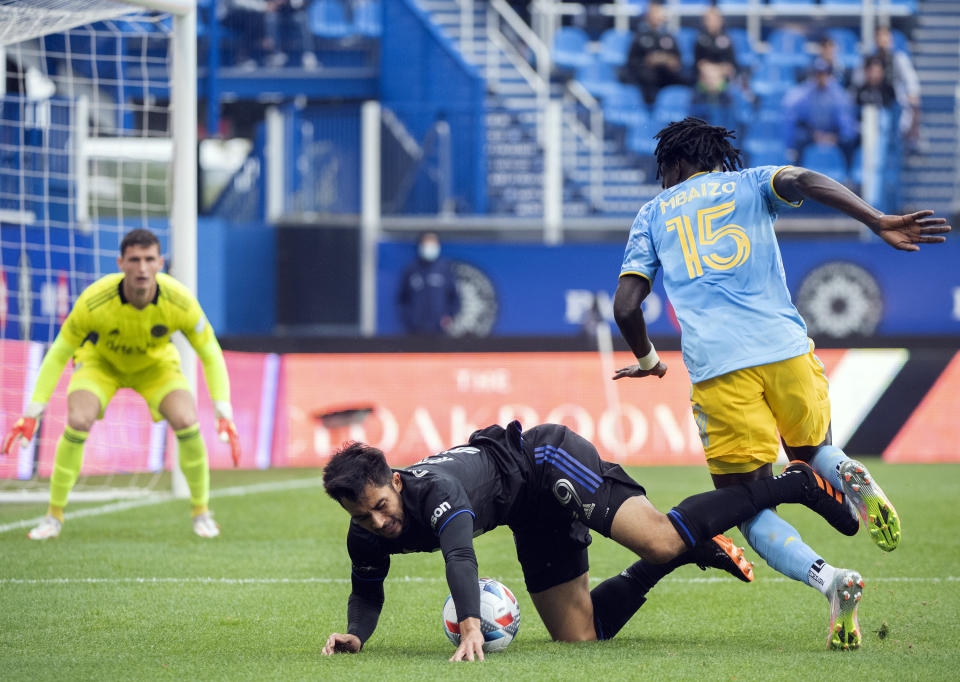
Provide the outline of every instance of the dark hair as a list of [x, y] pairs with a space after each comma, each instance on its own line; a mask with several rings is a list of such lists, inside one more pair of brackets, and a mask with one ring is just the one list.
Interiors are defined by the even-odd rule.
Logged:
[[864, 69], [868, 68], [872, 66], [877, 65], [885, 69], [885, 64], [883, 58], [879, 55], [875, 54], [867, 57], [864, 62]]
[[121, 258], [124, 254], [126, 249], [131, 246], [135, 246], [148, 247], [155, 244], [160, 251], [160, 242], [157, 236], [149, 230], [142, 228], [138, 228], [131, 231], [124, 236], [120, 245], [120, 252]]
[[343, 446], [330, 460], [324, 469], [323, 483], [326, 493], [339, 502], [344, 499], [356, 501], [368, 485], [382, 486], [388, 484], [391, 480], [393, 473], [382, 451], [363, 443], [353, 442]]
[[713, 170], [719, 166], [726, 171], [737, 170], [742, 167], [743, 161], [741, 151], [732, 145], [727, 138], [734, 139], [737, 133], [720, 126], [711, 126], [700, 118], [688, 117], [678, 122], [672, 122], [655, 135], [658, 142], [655, 152], [657, 163], [657, 179], [661, 178], [664, 167], [683, 160], [700, 170]]

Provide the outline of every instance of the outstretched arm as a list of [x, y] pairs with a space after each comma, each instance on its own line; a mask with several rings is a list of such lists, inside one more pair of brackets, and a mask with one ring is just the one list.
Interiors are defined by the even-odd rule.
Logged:
[[661, 378], [667, 371], [667, 367], [659, 358], [647, 334], [641, 304], [650, 292], [650, 283], [644, 276], [625, 274], [620, 277], [613, 304], [614, 317], [623, 337], [638, 360], [638, 364], [617, 370], [613, 379], [642, 377], [653, 375]]
[[919, 244], [942, 243], [945, 239], [944, 235], [952, 229], [943, 218], [931, 218], [933, 210], [924, 210], [904, 215], [887, 215], [872, 206], [840, 183], [824, 175], [802, 167], [787, 167], [778, 172], [773, 179], [774, 188], [781, 197], [794, 202], [804, 198], [808, 198], [841, 211], [864, 224], [888, 244], [898, 250], [919, 251]]
[[[383, 582], [389, 570], [389, 558], [366, 553], [361, 543], [348, 534], [348, 549], [351, 550], [352, 570], [352, 588], [347, 607], [347, 633], [331, 633], [320, 652], [324, 655], [332, 655], [336, 653], [357, 653], [373, 633], [377, 625], [384, 601], [384, 591]], [[351, 548], [352, 541], [358, 543]]]
[[458, 647], [450, 661], [472, 660], [485, 660], [482, 648], [484, 638], [481, 627], [477, 561], [473, 547], [473, 514], [466, 509], [449, 518], [438, 535], [446, 567], [446, 577], [456, 609], [461, 638]]

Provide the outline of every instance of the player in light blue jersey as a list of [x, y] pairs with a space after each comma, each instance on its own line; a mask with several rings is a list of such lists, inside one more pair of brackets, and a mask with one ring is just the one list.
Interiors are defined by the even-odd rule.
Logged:
[[[630, 232], [614, 302], [614, 318], [639, 363], [617, 371], [613, 379], [664, 375], [667, 370], [648, 337], [641, 307], [659, 270], [680, 324], [683, 357], [692, 381], [691, 401], [712, 478], [717, 488], [771, 475], [781, 439], [790, 459], [807, 463], [857, 510], [878, 547], [891, 552], [900, 541], [900, 520], [894, 508], [864, 466], [831, 444], [829, 395], [823, 369], [788, 290], [774, 228], [776, 216], [809, 198], [841, 211], [863, 223], [895, 249], [916, 252], [918, 245], [943, 242], [950, 226], [927, 210], [905, 215], [885, 215], [830, 178], [810, 170], [791, 166], [742, 169], [741, 152], [730, 143], [735, 133], [692, 117], [667, 126], [657, 134], [656, 157], [664, 191], [640, 209]], [[831, 602], [830, 647], [848, 649], [861, 644], [856, 610], [864, 582], [854, 570], [835, 568], [800, 540], [798, 532], [769, 509], [739, 527], [751, 546], [778, 572], [819, 589]], [[851, 525], [842, 531], [851, 536], [860, 528], [857, 516], [851, 509]]]

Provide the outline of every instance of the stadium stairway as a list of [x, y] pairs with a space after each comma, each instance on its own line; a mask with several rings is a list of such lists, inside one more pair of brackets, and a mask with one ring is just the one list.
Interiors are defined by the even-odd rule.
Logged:
[[[487, 115], [488, 191], [489, 211], [493, 214], [533, 217], [543, 215], [543, 151], [537, 139], [537, 100], [535, 92], [505, 50], [488, 37], [487, 20], [488, 3], [484, 0], [474, 0], [473, 39], [467, 44], [461, 37], [460, 4], [455, 0], [417, 0], [418, 4], [467, 61], [476, 67], [487, 83]], [[564, 100], [563, 151], [564, 179], [564, 217], [619, 214], [632, 216], [651, 193], [649, 186], [644, 186], [648, 173], [638, 169], [636, 158], [622, 152], [622, 145], [606, 137], [603, 146], [603, 179], [600, 192], [590, 192], [590, 154], [576, 138], [577, 104], [569, 97], [564, 97], [565, 84], [554, 82], [551, 86], [551, 97]]]
[[957, 75], [960, 71], [960, 0], [921, 0], [916, 18], [916, 26], [912, 33], [911, 56], [921, 82], [920, 140], [917, 149], [906, 151], [903, 172], [903, 202], [906, 209], [934, 208], [940, 215], [949, 216], [952, 211], [960, 210], [958, 179], [958, 164]]

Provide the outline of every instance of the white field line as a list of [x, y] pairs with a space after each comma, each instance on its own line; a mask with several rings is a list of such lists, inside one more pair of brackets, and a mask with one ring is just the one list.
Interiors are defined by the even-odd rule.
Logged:
[[[211, 490], [210, 497], [213, 498], [240, 496], [250, 494], [309, 487], [322, 485], [322, 477], [311, 477], [302, 479], [254, 484], [245, 486], [238, 486]], [[146, 497], [112, 503], [100, 506], [65, 513], [64, 517], [65, 521], [123, 511], [136, 508], [155, 505], [175, 500], [171, 493], [158, 493]], [[44, 517], [36, 517], [0, 525], [0, 533], [33, 526], [40, 522]]]
[[[0, 585], [52, 585], [95, 584], [114, 585], [131, 584], [138, 585], [183, 584], [245, 585], [304, 584], [350, 584], [351, 578], [226, 578], [204, 577], [131, 577], [127, 578], [47, 578], [35, 579], [13, 578], [0, 578]], [[960, 576], [928, 577], [895, 576], [887, 577], [868, 577], [866, 583], [879, 583], [917, 582], [924, 583], [960, 582]], [[386, 579], [390, 583], [446, 583], [445, 577], [397, 576]], [[688, 578], [674, 578], [666, 577], [663, 582], [674, 583], [691, 584], [731, 582], [732, 578], [724, 577]], [[763, 578], [761, 583], [786, 583], [795, 581], [784, 577]], [[522, 584], [522, 577], [513, 577], [502, 581], [511, 584]], [[592, 577], [589, 582], [600, 583], [604, 578]]]

